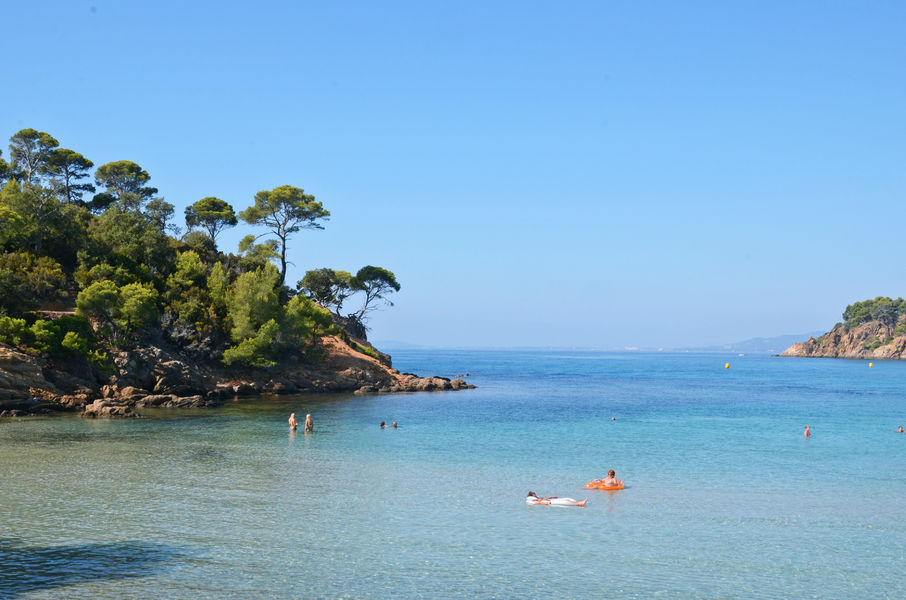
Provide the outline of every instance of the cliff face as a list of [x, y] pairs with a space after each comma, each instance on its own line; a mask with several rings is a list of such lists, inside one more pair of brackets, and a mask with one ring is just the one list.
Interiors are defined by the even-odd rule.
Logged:
[[296, 356], [269, 369], [241, 369], [191, 360], [163, 346], [149, 345], [113, 354], [114, 372], [102, 375], [83, 367], [56, 364], [0, 344], [0, 417], [59, 411], [76, 411], [91, 417], [121, 417], [138, 416], [135, 411], [147, 407], [188, 407], [215, 406], [235, 397], [265, 394], [314, 393], [324, 392], [369, 393], [456, 390], [474, 387], [459, 379], [452, 380], [441, 377], [421, 377], [400, 372], [388, 366], [389, 356], [373, 352], [377, 358], [365, 354], [337, 337], [329, 336], [320, 340], [325, 357], [316, 364], [308, 364]]
[[[804, 342], [795, 344], [786, 349], [780, 356], [797, 357], [816, 357], [870, 359], [906, 359], [906, 333], [895, 334], [898, 327], [876, 321], [867, 321], [847, 330], [846, 325], [838, 324], [829, 332], [818, 338], [811, 338]], [[901, 318], [896, 325], [902, 325], [905, 319]]]

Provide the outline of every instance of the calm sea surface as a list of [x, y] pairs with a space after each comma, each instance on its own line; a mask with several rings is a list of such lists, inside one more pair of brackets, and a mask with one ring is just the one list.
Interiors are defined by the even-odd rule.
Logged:
[[[906, 588], [906, 436], [894, 432], [906, 419], [906, 363], [772, 358], [759, 356], [525, 351], [397, 351], [393, 363], [403, 371], [451, 376], [468, 372], [479, 389], [448, 393], [248, 399], [213, 410], [148, 412], [149, 419], [100, 421], [68, 417], [23, 419], [0, 423], [0, 598], [544, 598], [905, 598]], [[590, 499], [585, 509], [529, 506], [523, 502], [526, 491]], [[583, 484], [613, 468], [628, 487], [619, 493], [583, 490]], [[288, 433], [288, 413], [314, 416], [314, 434]], [[380, 430], [380, 421], [399, 421], [398, 429]], [[806, 423], [813, 429], [810, 441], [801, 434]]]

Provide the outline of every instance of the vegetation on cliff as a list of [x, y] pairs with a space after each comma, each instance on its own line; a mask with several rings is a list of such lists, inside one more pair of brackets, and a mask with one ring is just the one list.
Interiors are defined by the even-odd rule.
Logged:
[[[350, 296], [359, 295], [363, 303], [346, 317], [360, 324], [377, 302], [389, 303], [388, 294], [401, 289], [392, 271], [366, 265], [355, 274], [325, 268], [312, 270], [293, 288], [285, 285], [289, 250], [295, 235], [307, 229], [322, 229], [331, 212], [301, 188], [285, 185], [257, 193], [248, 207], [238, 212], [228, 202], [210, 195], [185, 208], [186, 232], [173, 223], [174, 209], [150, 184], [151, 175], [133, 161], [119, 160], [98, 166], [76, 151], [64, 148], [49, 133], [24, 128], [10, 138], [9, 161], [0, 158], [0, 341], [40, 356], [89, 363], [100, 369], [111, 368], [110, 351], [134, 347], [143, 337], [162, 337], [181, 352], [198, 359], [263, 368], [286, 356], [316, 357], [319, 337], [337, 332], [329, 308], [340, 318], [340, 307]], [[245, 236], [235, 254], [219, 251], [216, 240], [225, 229], [239, 225], [239, 220], [264, 232]]]

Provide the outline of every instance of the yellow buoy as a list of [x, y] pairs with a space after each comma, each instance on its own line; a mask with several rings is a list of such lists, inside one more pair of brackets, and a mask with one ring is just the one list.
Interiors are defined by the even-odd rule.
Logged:
[[871, 368], [873, 368], [873, 364], [871, 361], [869, 364], [870, 369]]
[[728, 363], [725, 364], [725, 369], [729, 369], [730, 368], [730, 364]]

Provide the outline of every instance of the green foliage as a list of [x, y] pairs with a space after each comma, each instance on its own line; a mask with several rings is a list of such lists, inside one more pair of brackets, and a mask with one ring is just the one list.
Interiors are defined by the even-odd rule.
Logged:
[[216, 197], [205, 197], [185, 209], [185, 220], [188, 228], [200, 227], [205, 230], [212, 241], [216, 242], [216, 238], [224, 228], [235, 226], [238, 222], [233, 207], [226, 202]]
[[104, 280], [93, 283], [80, 292], [76, 300], [77, 316], [94, 321], [102, 334], [109, 336], [114, 344], [118, 343], [126, 333], [151, 324], [158, 316], [157, 302], [158, 294], [150, 284], [133, 283], [120, 287], [110, 280]]
[[10, 196], [16, 193], [18, 186], [13, 182], [9, 182], [0, 192], [0, 249], [5, 248], [12, 248], [19, 247], [25, 238], [24, 232], [26, 224], [26, 221], [15, 208], [10, 206], [7, 200]]
[[380, 360], [378, 353], [372, 348], [358, 343], [354, 343], [355, 348], [360, 352], [369, 356], [376, 359]]
[[123, 160], [108, 163], [98, 167], [95, 173], [95, 178], [97, 185], [106, 188], [106, 193], [115, 199], [124, 203], [131, 208], [138, 208], [143, 201], [150, 199], [159, 190], [145, 185], [150, 179], [150, 175], [136, 163], [129, 161]]
[[0, 316], [0, 342], [15, 346], [26, 345], [31, 341], [31, 332], [26, 323], [25, 319], [18, 318], [14, 318], [7, 316]]
[[95, 192], [95, 187], [90, 184], [79, 183], [79, 180], [88, 178], [88, 170], [93, 166], [93, 162], [73, 150], [62, 148], [56, 148], [50, 155], [42, 170], [57, 181], [62, 200], [70, 204], [75, 203], [83, 204], [82, 195], [86, 192]]
[[132, 272], [141, 275], [141, 279], [147, 281], [156, 274], [165, 273], [171, 268], [174, 256], [174, 251], [170, 244], [159, 215], [153, 215], [114, 204], [109, 207], [91, 222], [90, 233], [101, 249], [103, 253]]
[[90, 285], [99, 281], [108, 280], [112, 281], [119, 286], [123, 286], [130, 283], [138, 282], [139, 278], [134, 274], [122, 267], [115, 267], [106, 263], [100, 263], [88, 269], [81, 267], [74, 274], [74, 279], [82, 289], [89, 287]]
[[196, 230], [190, 230], [183, 235], [181, 239], [184, 244], [197, 253], [202, 256], [209, 257], [213, 260], [216, 259], [217, 251], [215, 242], [207, 235], [204, 232]]
[[223, 356], [223, 362], [228, 365], [239, 363], [255, 367], [268, 367], [276, 364], [274, 357], [276, 353], [274, 343], [280, 327], [275, 320], [271, 319], [261, 325], [253, 337], [245, 338], [237, 345], [226, 350]]
[[89, 342], [75, 331], [68, 331], [64, 336], [61, 345], [62, 349], [67, 353], [73, 356], [80, 357], [87, 357], [89, 352]]
[[47, 238], [54, 238], [59, 235], [58, 229], [70, 230], [65, 221], [62, 205], [53, 190], [45, 188], [37, 184], [21, 186], [11, 182], [5, 186], [0, 194], [0, 205], [14, 213], [21, 219], [20, 224], [21, 229], [17, 233], [20, 244], [37, 253], [41, 253]]
[[62, 336], [60, 327], [52, 321], [38, 319], [34, 322], [30, 328], [33, 340], [30, 345], [42, 354], [47, 355], [60, 353], [61, 348]]
[[197, 253], [193, 251], [187, 251], [178, 254], [176, 261], [176, 270], [168, 277], [166, 285], [168, 289], [183, 289], [198, 285], [203, 281], [205, 274], [205, 269]]
[[0, 272], [9, 272], [18, 276], [24, 285], [24, 292], [40, 301], [47, 301], [57, 298], [66, 285], [66, 278], [59, 263], [46, 256], [36, 256], [28, 252], [14, 252], [0, 255]]
[[[12, 167], [7, 163], [4, 159], [0, 158], [0, 185], [5, 184], [13, 175]], [[2, 151], [0, 151], [0, 155], [2, 155]]]
[[133, 283], [120, 288], [120, 296], [118, 310], [120, 319], [125, 325], [128, 332], [148, 325], [157, 319], [158, 313], [157, 305], [158, 293], [150, 284]]
[[212, 267], [207, 279], [206, 285], [213, 305], [222, 317], [226, 318], [227, 302], [229, 291], [229, 279], [223, 267], [222, 263], [218, 262]]
[[270, 191], [261, 191], [256, 194], [254, 204], [240, 213], [240, 218], [250, 224], [263, 226], [276, 236], [279, 242], [278, 249], [281, 265], [280, 277], [278, 285], [282, 286], [285, 280], [286, 266], [287, 240], [290, 235], [304, 229], [324, 229], [318, 221], [328, 219], [330, 214], [312, 195], [305, 194], [303, 189], [284, 184]]
[[338, 315], [344, 301], [359, 289], [358, 282], [351, 274], [345, 271], [337, 271], [327, 268], [307, 271], [303, 279], [297, 283], [297, 289], [304, 292], [310, 298], [319, 304], [328, 308], [332, 306]]
[[288, 348], [295, 349], [300, 349], [314, 342], [317, 338], [326, 334], [331, 329], [332, 323], [329, 311], [316, 305], [313, 301], [302, 296], [294, 296], [285, 306], [281, 322], [280, 337], [281, 344]]
[[59, 297], [64, 291], [66, 284], [66, 278], [59, 264], [51, 258], [44, 256], [36, 256], [29, 252], [22, 251], [0, 254], [0, 310], [13, 314], [20, 314], [37, 307], [40, 301], [49, 301]]
[[355, 276], [356, 287], [364, 292], [365, 298], [362, 308], [353, 315], [359, 321], [364, 319], [368, 312], [375, 308], [374, 301], [380, 301], [390, 306], [394, 304], [387, 297], [390, 293], [399, 291], [401, 286], [396, 280], [395, 275], [389, 270], [379, 267], [369, 265], [360, 269]]
[[279, 276], [274, 266], [269, 264], [264, 267], [251, 272], [241, 274], [234, 283], [227, 297], [228, 318], [232, 325], [230, 332], [231, 339], [236, 343], [253, 336], [266, 321], [277, 318], [279, 305], [276, 287]]
[[273, 240], [266, 240], [260, 244], [255, 243], [256, 239], [254, 235], [247, 235], [240, 241], [238, 249], [241, 257], [239, 265], [242, 271], [250, 271], [264, 267], [269, 264], [271, 260], [278, 258], [277, 250], [277, 242]]
[[10, 155], [12, 162], [12, 170], [20, 174], [26, 186], [30, 186], [35, 183], [37, 176], [50, 157], [54, 148], [59, 147], [59, 142], [47, 133], [28, 128], [19, 131], [10, 138]]
[[77, 315], [96, 322], [102, 326], [114, 327], [114, 320], [117, 316], [120, 299], [118, 285], [108, 280], [102, 280], [93, 283], [79, 293], [76, 300]]
[[906, 301], [902, 298], [892, 299], [888, 297], [878, 297], [872, 300], [867, 300], [847, 306], [842, 314], [847, 330], [863, 322], [872, 321], [878, 321], [890, 327], [894, 327], [900, 315], [906, 313]]
[[[333, 331], [329, 311], [309, 299], [339, 312], [348, 296], [360, 290], [367, 294], [361, 314], [399, 286], [389, 271], [363, 272], [365, 285], [346, 271], [312, 270], [298, 284], [310, 297], [295, 296], [283, 287], [287, 266], [287, 242], [292, 235], [304, 229], [320, 229], [330, 213], [303, 189], [287, 185], [260, 192], [241, 216], [245, 222], [267, 228], [264, 239], [249, 235], [240, 243], [239, 256], [217, 252], [216, 241], [225, 228], [238, 224], [236, 212], [227, 202], [209, 195], [186, 209], [186, 224], [193, 229], [179, 241], [169, 223], [175, 209], [150, 186], [150, 175], [136, 163], [127, 160], [104, 163], [93, 172], [98, 194], [91, 184], [93, 163], [75, 150], [59, 147], [59, 142], [45, 132], [25, 128], [11, 138], [9, 163], [0, 160], [0, 209], [0, 339], [49, 356], [81, 357], [104, 369], [111, 368], [110, 360], [99, 347], [117, 346], [143, 327], [153, 325], [163, 309], [162, 325], [171, 341], [195, 341], [203, 352], [217, 351], [227, 336], [234, 343], [224, 360], [256, 366], [271, 364], [283, 351], [299, 352], [310, 357], [316, 353], [318, 337]], [[48, 321], [29, 313], [43, 303], [65, 301], [76, 288], [81, 289], [75, 300], [77, 316]]]

